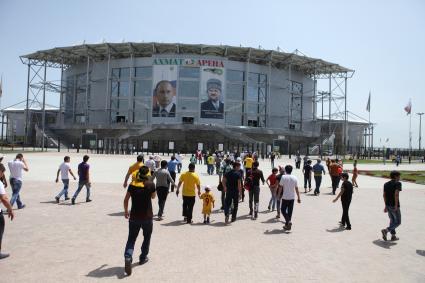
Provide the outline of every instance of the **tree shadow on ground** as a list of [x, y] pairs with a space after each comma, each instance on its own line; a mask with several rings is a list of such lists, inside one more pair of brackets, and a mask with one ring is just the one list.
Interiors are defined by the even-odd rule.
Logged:
[[107, 215], [112, 216], [118, 216], [123, 217], [124, 216], [124, 212], [122, 211], [123, 212], [110, 213]]
[[425, 256], [425, 250], [418, 250], [420, 249], [416, 250], [416, 253], [421, 256]]
[[[118, 279], [122, 279], [126, 277], [123, 267], [106, 267], [109, 265], [105, 264], [104, 264], [97, 268], [91, 271], [86, 275], [87, 277], [100, 278], [115, 277]], [[133, 263], [132, 266], [133, 268], [139, 264], [137, 263]]]
[[374, 240], [372, 243], [378, 246], [386, 249], [390, 249], [392, 245], [393, 246], [397, 244], [398, 243], [393, 242], [385, 241], [378, 239], [379, 240]]
[[332, 233], [345, 231], [345, 227], [344, 226], [340, 226], [332, 229], [326, 229], [326, 231]]
[[271, 230], [267, 230], [263, 233], [266, 235], [282, 234], [290, 234], [290, 232], [288, 231], [283, 230], [285, 229], [275, 229]]

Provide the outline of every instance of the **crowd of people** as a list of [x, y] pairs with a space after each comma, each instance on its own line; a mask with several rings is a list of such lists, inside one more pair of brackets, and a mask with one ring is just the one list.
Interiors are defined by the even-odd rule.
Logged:
[[[135, 163], [130, 166], [124, 178], [123, 186], [126, 190], [124, 201], [124, 215], [129, 221], [129, 232], [124, 254], [125, 262], [125, 272], [130, 276], [135, 242], [141, 229], [144, 238], [139, 259], [140, 264], [147, 263], [154, 216], [152, 200], [158, 197], [158, 206], [157, 221], [163, 221], [167, 198], [171, 192], [182, 196], [182, 217], [186, 224], [193, 224], [193, 210], [197, 197], [202, 201], [203, 224], [211, 223], [211, 213], [217, 202], [212, 191], [214, 186], [221, 194], [221, 208], [226, 226], [237, 220], [238, 206], [245, 201], [245, 195], [248, 194], [249, 217], [254, 221], [258, 218], [261, 186], [266, 184], [270, 191], [270, 198], [267, 209], [272, 212], [276, 210], [276, 220], [283, 216], [284, 230], [289, 232], [293, 227], [292, 217], [295, 202], [301, 203], [299, 181], [293, 173], [294, 167], [289, 165], [274, 167], [275, 157], [271, 158], [272, 171], [266, 178], [260, 167], [257, 154], [248, 152], [242, 153], [237, 152], [225, 154], [221, 152], [207, 153], [197, 151], [190, 157], [187, 171], [182, 172], [183, 155], [179, 154], [171, 156], [170, 160], [163, 160], [158, 156], [151, 156], [145, 161], [143, 155], [138, 155]], [[351, 183], [348, 172], [344, 172], [342, 161], [327, 159], [326, 166], [332, 182], [332, 194], [336, 195], [337, 189], [341, 188], [333, 203], [341, 198], [342, 209], [341, 226], [348, 230], [352, 229], [349, 217], [349, 209], [358, 173], [356, 161], [355, 163]], [[21, 199], [22, 172], [30, 170], [22, 154], [18, 154], [14, 160], [8, 162], [10, 174], [9, 182], [12, 189], [12, 195], [9, 202], [5, 189], [8, 185], [4, 176], [6, 169], [0, 160], [0, 200], [7, 209], [6, 213], [12, 221], [15, 215], [12, 208], [16, 202], [18, 210], [25, 207]], [[387, 234], [391, 233], [391, 240], [398, 240], [395, 230], [401, 222], [399, 194], [401, 190], [400, 173], [394, 170], [391, 174], [391, 181], [384, 184], [384, 197], [385, 209], [390, 219], [390, 225], [381, 231], [383, 240], [387, 241]], [[314, 177], [315, 187], [313, 194], [319, 196], [323, 176], [326, 172], [321, 160], [317, 159], [315, 163], [306, 155], [302, 160], [298, 153], [295, 157], [295, 169], [302, 170], [305, 195], [312, 190], [312, 177]], [[77, 170], [78, 186], [70, 202], [74, 204], [82, 188], [86, 187], [86, 202], [91, 202], [90, 194], [91, 186], [89, 156], [85, 155]], [[77, 177], [72, 170], [69, 156], [65, 156], [56, 173], [56, 182], [61, 178], [64, 187], [54, 198], [58, 204], [63, 196], [65, 201], [70, 199], [68, 193], [70, 175], [75, 181]], [[204, 185], [204, 193], [201, 187], [201, 179], [194, 169], [201, 164], [206, 165], [208, 174], [218, 176], [216, 186]], [[5, 224], [3, 213], [0, 213], [0, 260], [9, 255], [1, 252], [1, 241]], [[128, 208], [131, 199], [131, 209]]]

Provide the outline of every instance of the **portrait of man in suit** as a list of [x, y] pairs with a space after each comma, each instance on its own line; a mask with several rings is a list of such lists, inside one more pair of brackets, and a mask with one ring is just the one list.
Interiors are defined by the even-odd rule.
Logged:
[[163, 80], [158, 82], [154, 90], [154, 97], [156, 98], [156, 102], [153, 106], [152, 111], [152, 117], [175, 117], [176, 111], [176, 106], [173, 100], [175, 96], [176, 92], [175, 88], [169, 80]]
[[209, 79], [207, 82], [207, 90], [208, 100], [202, 103], [201, 104], [201, 118], [223, 119], [224, 107], [224, 103], [220, 99], [222, 91], [222, 84], [220, 80], [216, 79]]

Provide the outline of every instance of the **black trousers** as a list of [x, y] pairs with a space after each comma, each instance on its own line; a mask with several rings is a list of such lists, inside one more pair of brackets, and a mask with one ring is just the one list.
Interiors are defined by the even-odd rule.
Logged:
[[351, 224], [349, 218], [349, 208], [351, 201], [351, 199], [341, 199], [342, 206], [343, 210], [341, 221], [343, 225], [346, 225], [346, 227], [350, 227], [351, 229]]
[[141, 228], [142, 230], [144, 239], [141, 248], [141, 253], [140, 257], [139, 257], [141, 261], [147, 257], [149, 251], [151, 236], [153, 229], [153, 223], [151, 218], [147, 220], [129, 220], [129, 231], [127, 243], [125, 249], [124, 257], [132, 259], [135, 243], [137, 238]]
[[4, 217], [2, 213], [0, 213], [0, 250], [1, 252], [2, 240], [2, 239], [4, 231], [5, 225], [5, 221]]
[[182, 168], [182, 163], [178, 163], [177, 165], [178, 173], [180, 173]]
[[158, 207], [159, 205], [158, 217], [162, 217], [164, 210], [165, 204], [168, 194], [168, 187], [160, 187], [162, 186], [156, 188], [156, 189], [158, 197]]
[[[259, 186], [252, 186], [252, 187], [249, 191], [249, 204], [250, 212], [254, 211], [253, 210], [258, 213], [259, 198], [260, 188]], [[254, 203], [254, 208], [253, 205], [253, 201]]]
[[311, 174], [307, 175], [308, 176], [304, 175], [304, 187], [306, 190], [307, 186], [307, 182], [308, 184], [308, 188], [311, 189]]
[[293, 210], [294, 204], [294, 200], [288, 200], [282, 199], [281, 202], [281, 211], [286, 223], [286, 224], [291, 223], [291, 221]]
[[320, 193], [320, 188], [322, 180], [322, 176], [314, 176], [315, 182], [315, 189], [314, 193], [316, 194]]
[[331, 176], [332, 184], [332, 191], [334, 195], [335, 193], [337, 188], [338, 188], [340, 180], [340, 176]]
[[[170, 171], [170, 174], [174, 182], [176, 181], [176, 172], [174, 171]], [[175, 192], [174, 191], [175, 186], [173, 185], [171, 185], [171, 192]]]
[[193, 209], [195, 202], [195, 196], [183, 196], [183, 216], [187, 218], [187, 223], [189, 223], [192, 221]]
[[222, 209], [226, 208], [225, 207], [226, 191], [225, 193], [223, 189], [221, 192], [221, 197]]
[[232, 216], [232, 220], [235, 220], [237, 215], [238, 206], [239, 200], [239, 195], [238, 191], [233, 191], [235, 192], [228, 192], [226, 193], [225, 206], [225, 216], [227, 216], [229, 215], [229, 211], [231, 207], [232, 201], [233, 203]]

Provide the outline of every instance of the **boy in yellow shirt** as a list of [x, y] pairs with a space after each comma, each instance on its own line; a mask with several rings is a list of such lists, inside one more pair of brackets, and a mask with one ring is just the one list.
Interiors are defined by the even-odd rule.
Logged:
[[202, 212], [204, 216], [204, 224], [210, 223], [210, 215], [214, 206], [214, 204], [215, 200], [213, 194], [211, 193], [211, 189], [208, 185], [206, 186], [205, 187], [205, 191], [200, 197], [203, 201], [203, 207]]

